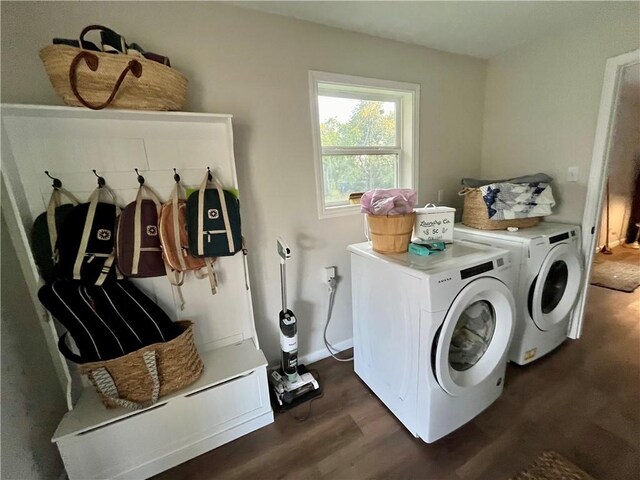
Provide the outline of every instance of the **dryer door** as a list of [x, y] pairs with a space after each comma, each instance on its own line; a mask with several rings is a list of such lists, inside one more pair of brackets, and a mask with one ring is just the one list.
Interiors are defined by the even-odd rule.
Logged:
[[466, 285], [455, 298], [446, 315], [434, 345], [433, 360], [435, 375], [440, 385], [451, 395], [460, 396], [470, 389], [484, 381], [504, 359], [514, 330], [514, 318], [515, 306], [513, 297], [507, 286], [495, 278], [482, 277]]
[[549, 329], [567, 318], [576, 301], [582, 278], [582, 271], [578, 254], [574, 248], [567, 244], [559, 244], [550, 250], [542, 263], [538, 274], [529, 288], [528, 303], [529, 314], [538, 328], [544, 331]]

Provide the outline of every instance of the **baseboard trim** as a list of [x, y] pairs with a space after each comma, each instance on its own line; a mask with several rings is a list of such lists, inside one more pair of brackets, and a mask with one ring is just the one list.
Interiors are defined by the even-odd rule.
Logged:
[[[298, 363], [301, 364], [308, 365], [328, 357], [331, 355], [325, 347], [320, 349], [303, 355], [298, 356]], [[337, 350], [342, 351], [349, 349], [353, 347], [353, 338], [349, 338], [340, 342], [331, 345]], [[277, 362], [270, 362], [268, 367], [269, 371], [276, 368], [280, 367], [279, 361]]]
[[[299, 363], [307, 365], [321, 360], [330, 356], [329, 352], [326, 348], [322, 348], [313, 352], [300, 356], [298, 360]], [[350, 338], [343, 341], [333, 344], [332, 345], [336, 350], [341, 351], [349, 349], [353, 347], [353, 338]]]
[[[622, 244], [622, 240], [621, 242], [620, 238], [609, 243], [609, 248], [611, 249], [616, 247]], [[604, 246], [605, 245], [602, 245], [597, 247], [596, 252], [601, 252], [601, 251]]]

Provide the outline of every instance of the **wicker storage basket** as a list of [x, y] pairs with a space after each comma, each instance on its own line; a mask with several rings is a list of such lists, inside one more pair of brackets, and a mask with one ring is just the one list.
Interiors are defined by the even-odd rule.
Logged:
[[385, 254], [394, 253], [403, 253], [407, 251], [413, 231], [416, 214], [414, 212], [404, 215], [367, 215], [368, 226], [372, 243], [372, 249], [377, 252]]
[[[72, 106], [84, 106], [96, 110], [108, 107], [126, 109], [155, 110], [182, 110], [186, 100], [187, 78], [178, 70], [140, 56], [94, 52], [66, 45], [52, 45], [42, 48], [39, 54], [55, 91], [63, 100], [65, 104]], [[102, 29], [107, 27], [93, 26], [85, 28], [81, 34], [81, 40], [89, 30]]]
[[153, 344], [118, 358], [106, 361], [88, 363], [79, 365], [79, 373], [87, 375], [100, 395], [104, 404], [110, 408], [120, 406], [133, 409], [145, 408], [155, 403], [159, 397], [176, 391], [196, 381], [205, 367], [196, 349], [193, 336], [193, 323], [189, 321], [180, 321], [176, 323], [185, 330], [177, 337], [167, 342]]
[[480, 190], [476, 188], [465, 188], [458, 193], [464, 197], [464, 202], [462, 220], [461, 222], [465, 225], [473, 228], [485, 230], [501, 230], [510, 227], [526, 228], [536, 226], [540, 221], [540, 217], [536, 217], [505, 220], [491, 220], [488, 216], [487, 206], [484, 201]]

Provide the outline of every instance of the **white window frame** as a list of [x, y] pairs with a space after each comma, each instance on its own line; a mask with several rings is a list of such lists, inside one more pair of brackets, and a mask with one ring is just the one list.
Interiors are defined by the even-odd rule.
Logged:
[[[340, 154], [398, 154], [398, 168], [397, 175], [399, 188], [414, 188], [417, 192], [417, 185], [419, 162], [419, 101], [420, 86], [417, 84], [316, 71], [309, 71], [312, 132], [316, 181], [316, 194], [319, 219], [355, 214], [360, 212], [360, 205], [326, 205], [324, 195], [323, 155]], [[396, 103], [396, 126], [397, 138], [396, 145], [392, 147], [328, 147], [322, 148], [320, 130], [318, 95], [328, 93], [332, 96], [352, 98], [354, 94], [363, 99], [367, 97], [377, 101], [391, 101]]]

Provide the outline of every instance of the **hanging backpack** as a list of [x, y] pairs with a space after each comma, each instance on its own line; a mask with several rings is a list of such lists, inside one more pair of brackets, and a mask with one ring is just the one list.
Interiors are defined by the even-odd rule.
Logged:
[[231, 256], [242, 249], [241, 223], [238, 199], [231, 193], [225, 190], [217, 179], [212, 178], [211, 173], [208, 169], [203, 181], [200, 186], [199, 190], [190, 195], [187, 201], [187, 218], [189, 247], [192, 255], [199, 257], [208, 257]]
[[[181, 329], [173, 323], [163, 310], [127, 280], [113, 282], [103, 286], [88, 286], [76, 281], [57, 280], [51, 284], [41, 287], [37, 295], [43, 305], [68, 331], [60, 337], [58, 344], [60, 352], [67, 358], [77, 363], [82, 363], [113, 359], [130, 353], [148, 345], [171, 340], [181, 333]], [[71, 336], [79, 352], [75, 354], [68, 346], [67, 333]]]
[[162, 206], [160, 224], [160, 239], [165, 260], [172, 270], [182, 273], [192, 270], [198, 270], [206, 266], [205, 259], [200, 257], [195, 257], [190, 254], [188, 243], [186, 215], [187, 201], [182, 196], [182, 186], [177, 182], [171, 193], [167, 202]]
[[[165, 262], [176, 275], [177, 283], [174, 285], [181, 286], [184, 280], [184, 274], [188, 271], [193, 271], [197, 278], [203, 278], [208, 276], [211, 284], [212, 293], [216, 293], [217, 282], [214, 267], [215, 258], [194, 257], [190, 253], [188, 242], [187, 223], [187, 203], [183, 196], [183, 190], [179, 182], [179, 176], [175, 174], [176, 183], [167, 202], [162, 206], [160, 222], [160, 239]], [[206, 266], [206, 272], [202, 272]]]
[[[89, 198], [89, 202], [75, 206], [67, 216], [61, 228], [58, 232], [57, 245], [59, 256], [59, 277], [69, 280], [80, 280], [86, 284], [101, 285], [116, 278], [119, 274], [114, 266], [115, 252], [115, 234], [116, 218], [120, 210], [115, 204], [115, 196], [109, 188], [100, 183]], [[99, 202], [101, 194], [107, 194], [113, 203]]]
[[[42, 277], [47, 284], [52, 283], [56, 277], [56, 271], [58, 260], [58, 252], [56, 248], [56, 243], [58, 235], [66, 218], [74, 207], [81, 202], [74, 195], [62, 188], [62, 184], [56, 179], [54, 179], [54, 188], [49, 201], [46, 212], [44, 212], [35, 219], [31, 233], [31, 245], [34, 258], [36, 264]], [[72, 203], [62, 204], [62, 196], [65, 196]]]
[[140, 185], [135, 202], [130, 203], [123, 209], [118, 222], [116, 245], [116, 257], [119, 270], [127, 277], [140, 278], [165, 276], [167, 272], [163, 258], [159, 233], [159, 217], [162, 206], [160, 201], [154, 192], [144, 185], [144, 179], [139, 176]]

